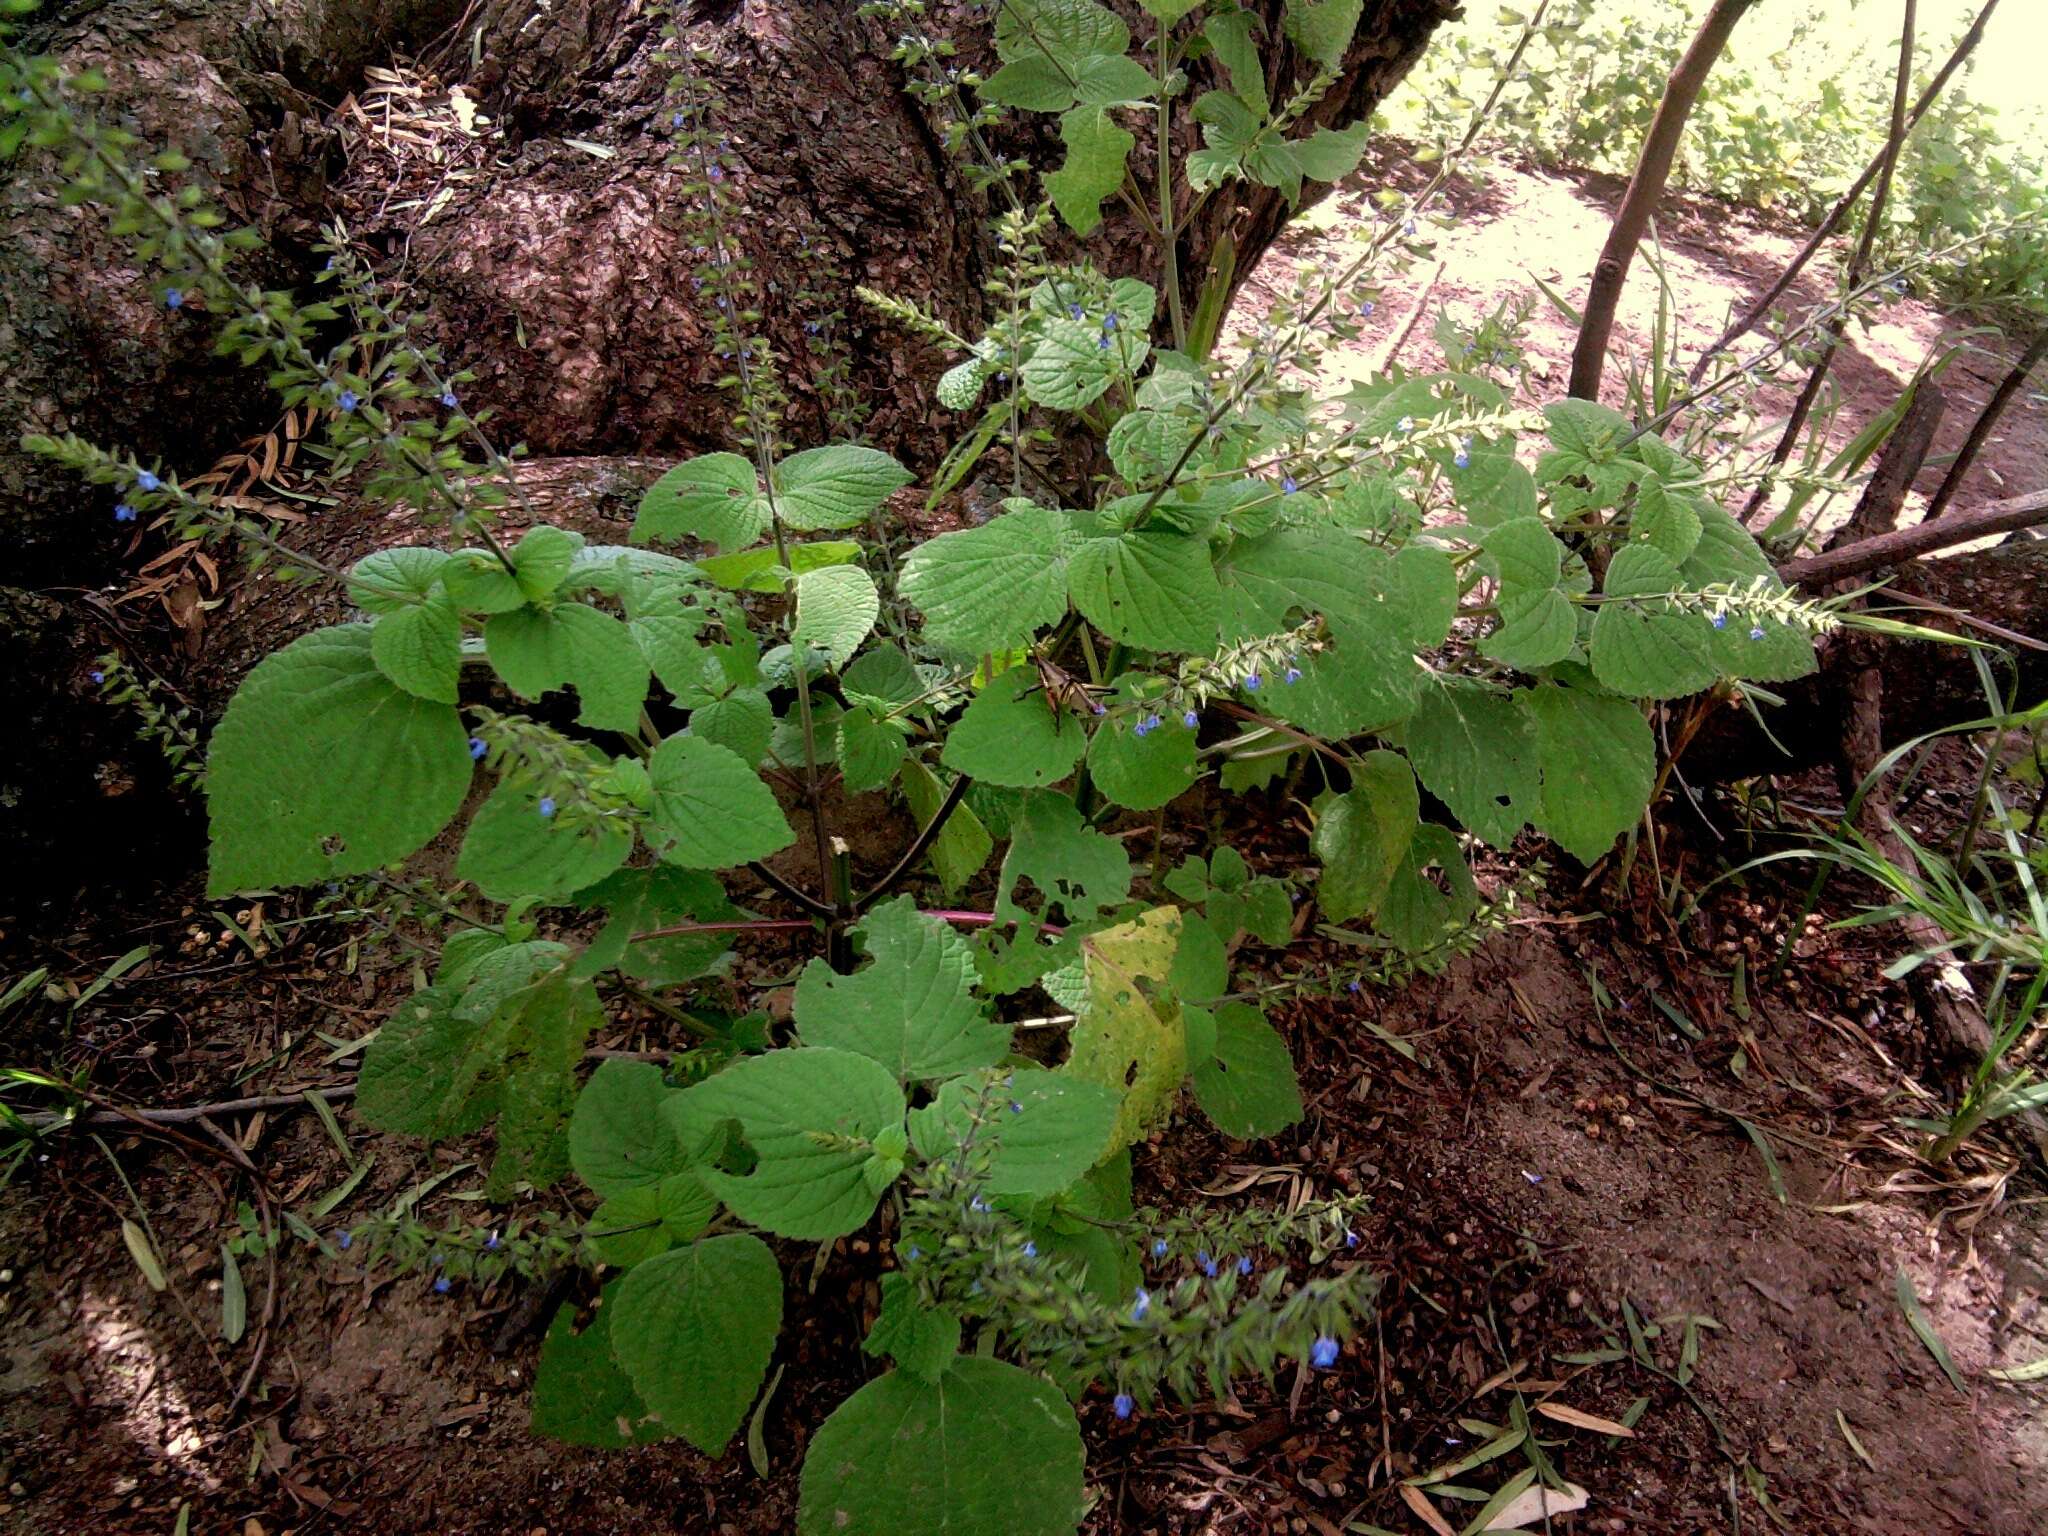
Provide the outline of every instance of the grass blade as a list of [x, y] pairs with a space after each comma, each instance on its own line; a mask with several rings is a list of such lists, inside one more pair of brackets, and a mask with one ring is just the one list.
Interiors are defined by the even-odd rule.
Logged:
[[1912, 1330], [1959, 1393], [1967, 1396], [1968, 1389], [1946, 1346], [1928, 1318], [1905, 1270], [1901, 1266], [1896, 1273], [1896, 1290], [1901, 1307]]
[[124, 1218], [121, 1223], [122, 1237], [131, 1255], [153, 1291], [162, 1292], [167, 1289], [167, 1277], [148, 1235], [142, 1226], [131, 1218]]
[[227, 1245], [221, 1245], [222, 1266], [221, 1323], [223, 1338], [231, 1345], [238, 1343], [246, 1331], [247, 1319], [247, 1298], [245, 1285], [236, 1257]]

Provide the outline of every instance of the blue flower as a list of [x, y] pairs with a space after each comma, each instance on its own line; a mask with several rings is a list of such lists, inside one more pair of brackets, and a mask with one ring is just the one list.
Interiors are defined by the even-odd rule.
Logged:
[[1132, 1414], [1134, 1407], [1134, 1400], [1129, 1393], [1119, 1392], [1113, 1400], [1113, 1411], [1118, 1419], [1128, 1419]]
[[538, 806], [538, 812], [543, 819], [552, 818], [556, 812], [556, 803], [552, 796], [543, 796], [540, 800]]
[[1099, 700], [1091, 700], [1091, 713], [1099, 718], [1107, 713], [1106, 706]]
[[351, 389], [344, 389], [338, 399], [339, 408], [345, 413], [353, 412], [360, 403], [360, 397]]
[[1150, 1293], [1142, 1288], [1138, 1288], [1135, 1293], [1135, 1298], [1132, 1310], [1132, 1317], [1134, 1321], [1142, 1321], [1149, 1311], [1151, 1300]]
[[1765, 637], [1765, 630], [1759, 625], [1753, 625], [1749, 632], [1749, 639], [1754, 642], [1763, 640]]
[[1106, 332], [1112, 332], [1117, 329], [1118, 317], [1115, 312], [1111, 311], [1105, 315], [1101, 328]]
[[722, 167], [715, 163], [710, 166], [708, 174], [711, 181], [715, 182], [722, 181], [725, 173]]
[[1217, 1262], [1206, 1252], [1201, 1252], [1196, 1255], [1199, 1266], [1208, 1277], [1215, 1278], [1218, 1272]]
[[1198, 712], [1190, 707], [1184, 714], [1182, 718], [1184, 726], [1192, 730], [1199, 728], [1200, 718]]
[[140, 470], [136, 478], [136, 486], [145, 493], [151, 493], [160, 489], [161, 482], [157, 475], [147, 470]]
[[439, 399], [443, 407], [452, 410], [458, 408], [458, 397], [452, 388], [443, 391]]
[[1361, 303], [1360, 310], [1361, 317], [1369, 317], [1375, 312], [1376, 306], [1375, 302], [1371, 300], [1366, 300]]
[[1456, 468], [1462, 470], [1470, 467], [1470, 458], [1469, 447], [1461, 445], [1454, 457], [1453, 463]]
[[451, 1281], [445, 1274], [436, 1278], [433, 1285], [433, 1289], [436, 1294], [447, 1294], [451, 1288]]
[[176, 287], [171, 287], [165, 292], [164, 301], [167, 307], [174, 310], [180, 309], [184, 301], [184, 295], [181, 289]]
[[105, 681], [105, 675], [103, 671], [95, 669], [89, 674], [92, 682], [99, 685]]
[[971, 1197], [969, 1204], [969, 1210], [976, 1212], [987, 1212], [990, 1208], [981, 1195], [977, 1194]]
[[1068, 305], [1069, 317], [1078, 322], [1084, 318], [1084, 308], [1078, 303]]
[[486, 1240], [485, 1247], [487, 1251], [497, 1251], [502, 1245], [500, 1234], [497, 1229], [493, 1229]]
[[1312, 1347], [1310, 1355], [1310, 1364], [1317, 1369], [1328, 1369], [1334, 1366], [1340, 1354], [1340, 1346], [1337, 1340], [1330, 1336], [1325, 1335], [1318, 1338]]
[[672, 127], [680, 128], [684, 125], [685, 119], [684, 112], [678, 111], [673, 113], [671, 121]]
[[1290, 663], [1283, 675], [1283, 682], [1288, 685], [1297, 684], [1303, 675], [1302, 671], [1297, 665]]
[[113, 515], [116, 522], [133, 522], [136, 517], [136, 509], [130, 504], [124, 502], [116, 505]]
[[1405, 434], [1413, 431], [1414, 425], [1412, 416], [1405, 415], [1398, 421], [1398, 430]]
[[1011, 1101], [1009, 1105], [1010, 1112], [1013, 1114], [1021, 1114], [1025, 1108], [1021, 1102]]
[[1022, 1251], [1025, 1259], [1034, 1259], [1038, 1257], [1038, 1250], [1034, 1241], [1027, 1240]]
[[1347, 983], [1347, 990], [1352, 994], [1356, 995], [1362, 993], [1362, 982], [1358, 979], [1354, 978]]
[[486, 754], [488, 750], [487, 744], [482, 738], [472, 737], [469, 741], [469, 750], [472, 760], [481, 760]]
[[1405, 220], [1403, 227], [1403, 234], [1409, 236], [1414, 236], [1417, 232], [1418, 227], [1417, 222], [1412, 216]]
[[1355, 1231], [1347, 1229], [1345, 1233], [1345, 1245], [1347, 1249], [1355, 1249], [1359, 1243], [1359, 1237]]
[[1244, 678], [1244, 688], [1250, 692], [1258, 692], [1264, 683], [1260, 673], [1253, 671]]
[[336, 1240], [338, 1249], [346, 1251], [351, 1247], [353, 1238], [351, 1231], [343, 1230], [338, 1233]]
[[905, 1253], [906, 1261], [915, 1263], [921, 1258], [921, 1248], [914, 1244], [908, 1247]]
[[1296, 493], [1298, 489], [1298, 484], [1295, 478], [1290, 475], [1283, 479], [1282, 485], [1283, 493], [1291, 495]]
[[1727, 622], [1727, 615], [1724, 613], [1718, 613], [1712, 616], [1711, 624], [1717, 630], [1725, 629]]
[[1153, 1242], [1151, 1252], [1156, 1257], [1164, 1257], [1168, 1251], [1168, 1242], [1162, 1237]]
[[1110, 346], [1110, 338], [1106, 333], [1097, 339], [1098, 350], [1108, 350]]
[[1240, 1276], [1248, 1276], [1252, 1273], [1253, 1265], [1249, 1257], [1240, 1257], [1237, 1263], [1237, 1271]]

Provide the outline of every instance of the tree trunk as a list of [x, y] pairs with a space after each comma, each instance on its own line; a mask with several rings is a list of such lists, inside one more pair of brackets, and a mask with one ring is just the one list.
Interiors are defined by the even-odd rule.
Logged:
[[[525, 5], [487, 15], [472, 85], [506, 132], [506, 146], [458, 181], [423, 154], [409, 161], [362, 155], [339, 191], [353, 234], [374, 249], [407, 250], [413, 304], [435, 318], [450, 356], [479, 370], [472, 392], [538, 453], [674, 453], [723, 445], [733, 406], [693, 283], [707, 260], [683, 234], [664, 91], [677, 63], [654, 16], [588, 0], [556, 9], [547, 28], [524, 27]], [[772, 290], [761, 326], [789, 373], [793, 438], [802, 443], [826, 436], [822, 392], [806, 321], [826, 323], [846, 346], [869, 437], [921, 471], [935, 465], [961, 424], [931, 394], [947, 358], [867, 310], [853, 290], [861, 284], [919, 302], [970, 339], [982, 333], [993, 259], [988, 208], [941, 144], [942, 123], [908, 93], [886, 29], [848, 0], [729, 0], [687, 12], [681, 39], [724, 101], [713, 120], [724, 139], [736, 239]], [[1370, 8], [1340, 79], [1306, 122], [1348, 124], [1369, 114], [1412, 66], [1452, 0], [1386, 0]], [[1234, 237], [1240, 283], [1291, 215], [1279, 192], [1244, 186], [1211, 201], [1179, 242], [1184, 304], [1192, 305], [1218, 240]], [[1136, 219], [1112, 199], [1103, 226], [1080, 247], [1109, 275], [1158, 276], [1161, 254]], [[924, 30], [959, 41], [958, 69], [993, 72], [991, 8], [967, 0], [933, 0]], [[1049, 168], [1060, 160], [1056, 118], [1019, 113], [998, 136], [996, 148]], [[1313, 70], [1290, 46], [1271, 44], [1273, 100], [1284, 100]], [[1150, 187], [1157, 150], [1146, 114], [1126, 112], [1138, 185]], [[1284, 0], [1257, 0], [1251, 8], [1268, 38], [1279, 39]], [[1132, 0], [1121, 0], [1137, 47], [1154, 25]], [[1214, 81], [1214, 62], [1193, 62], [1189, 100]], [[419, 212], [443, 185], [453, 198], [422, 225]]]

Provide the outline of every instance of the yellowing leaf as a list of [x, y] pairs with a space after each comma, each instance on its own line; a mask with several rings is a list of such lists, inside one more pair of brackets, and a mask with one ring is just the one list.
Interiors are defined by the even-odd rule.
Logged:
[[1065, 1070], [1118, 1091], [1122, 1096], [1112, 1150], [1136, 1142], [1170, 1106], [1187, 1071], [1185, 1029], [1180, 1004], [1167, 982], [1179, 943], [1179, 909], [1164, 906], [1082, 941], [1087, 996], [1072, 1032], [1072, 1052]]

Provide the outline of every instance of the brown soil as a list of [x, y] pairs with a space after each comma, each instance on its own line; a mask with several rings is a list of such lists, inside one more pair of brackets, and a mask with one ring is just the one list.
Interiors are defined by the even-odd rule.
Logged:
[[[1119, 1424], [1098, 1397], [1083, 1403], [1097, 1532], [1424, 1531], [1397, 1484], [1470, 1448], [1476, 1422], [1531, 1411], [1547, 1454], [1591, 1501], [1554, 1530], [1647, 1533], [1745, 1530], [2015, 1536], [2048, 1528], [2048, 1426], [2042, 1388], [1995, 1385], [1985, 1372], [2048, 1354], [2042, 1190], [1996, 1131], [1938, 1172], [1918, 1161], [1900, 1117], [1934, 1112], [1913, 1005], [1876, 974], [1896, 953], [1883, 929], [1805, 934], [1780, 985], [1756, 980], [1776, 950], [1777, 893], [1722, 889], [1698, 918], [1670, 919], [1643, 867], [1590, 888], [1552, 872], [1510, 932], [1437, 978], [1279, 1009], [1312, 1104], [1303, 1125], [1268, 1144], [1228, 1144], [1189, 1121], [1140, 1157], [1140, 1200], [1270, 1201], [1343, 1189], [1374, 1198], [1356, 1257], [1386, 1277], [1381, 1317], [1332, 1372]], [[170, 1532], [185, 1503], [195, 1533], [776, 1532], [790, 1530], [804, 1439], [868, 1369], [854, 1346], [877, 1260], [845, 1243], [813, 1287], [797, 1262], [781, 1356], [791, 1366], [764, 1419], [768, 1475], [666, 1445], [614, 1456], [563, 1450], [528, 1436], [525, 1401], [536, 1347], [517, 1287], [436, 1296], [425, 1282], [287, 1246], [259, 1392], [239, 1416], [225, 1409], [252, 1346], [218, 1341], [216, 1277], [240, 1182], [195, 1126], [189, 1147], [104, 1132], [170, 1258], [171, 1292], [151, 1292], [118, 1233], [132, 1206], [108, 1159], [83, 1137], [51, 1144], [0, 1197], [0, 1527], [49, 1535]], [[83, 984], [134, 942], [159, 942], [159, 957], [67, 1019], [58, 1009], [9, 1055], [91, 1065], [94, 1084], [131, 1102], [186, 1103], [347, 1079], [327, 1040], [358, 1040], [411, 985], [411, 959], [316, 925], [261, 959], [225, 938], [182, 876], [144, 908], [96, 912], [42, 961]], [[1484, 305], [1520, 280], [1531, 250], [1567, 285], [1590, 264], [1610, 189], [1517, 174], [1465, 195], [1434, 297]], [[1764, 275], [1790, 238], [1723, 209], [1692, 205], [1665, 230], [1694, 337]], [[315, 1116], [286, 1110], [223, 1121], [288, 1205], [301, 1209], [347, 1176]], [[1944, 318], [1905, 303], [1844, 360], [1850, 412], [1881, 406]], [[356, 1219], [472, 1155], [367, 1136], [342, 1118], [375, 1167], [326, 1224]], [[1301, 857], [1290, 806], [1258, 798], [1190, 810], [1283, 869]], [[2041, 408], [2017, 407], [1962, 505], [2043, 458]], [[1959, 1393], [1909, 1328], [1894, 1287], [1903, 1271], [1962, 1374]], [[1671, 831], [1663, 875], [1696, 890], [1720, 856]], [[671, 1044], [658, 1020], [621, 1011], [605, 1044], [635, 1050]], [[340, 517], [318, 536], [336, 556], [389, 539], [388, 528]], [[458, 1175], [424, 1203], [428, 1220], [486, 1219]], [[1630, 1439], [1569, 1426], [1545, 1404], [1618, 1419], [1647, 1398]], [[1651, 1359], [1564, 1360], [1630, 1344], [1625, 1311], [1656, 1327]], [[270, 596], [257, 602], [271, 644], [316, 616]], [[1530, 351], [1559, 377], [1569, 334], [1540, 315]], [[1383, 337], [1397, 332], [1428, 268], [1386, 295]], [[772, 986], [794, 956], [749, 954], [745, 979]], [[1426, 324], [1399, 354], [1415, 367], [1435, 362]], [[1684, 1317], [1697, 1317], [1697, 1366], [1682, 1385]], [[1509, 1457], [1461, 1480], [1491, 1488], [1521, 1463]], [[1782, 1200], [1743, 1120], [1775, 1149]], [[1439, 1499], [1434, 1510], [1456, 1530], [1476, 1509]], [[1289, 971], [1330, 961], [1310, 944], [1286, 956]], [[1965, 360], [1979, 399], [1999, 365]], [[249, 1263], [252, 1318], [263, 1305], [263, 1266]]]

